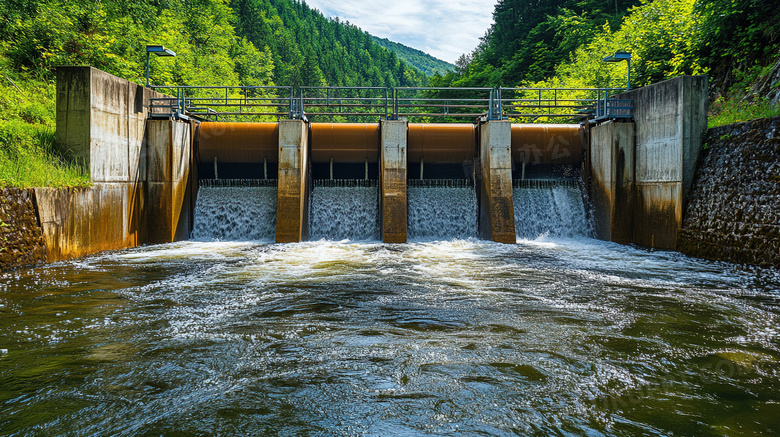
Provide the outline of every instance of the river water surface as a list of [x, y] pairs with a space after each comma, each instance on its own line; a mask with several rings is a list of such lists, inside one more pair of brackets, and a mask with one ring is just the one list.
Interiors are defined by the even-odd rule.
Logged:
[[774, 435], [780, 428], [780, 350], [778, 342], [778, 272], [694, 260], [673, 253], [653, 252], [583, 238], [521, 240], [513, 246], [468, 239], [395, 245], [322, 241], [284, 245], [249, 242], [194, 241], [139, 248], [2, 274], [0, 281], [0, 435], [361, 435], [384, 436], [449, 435]]

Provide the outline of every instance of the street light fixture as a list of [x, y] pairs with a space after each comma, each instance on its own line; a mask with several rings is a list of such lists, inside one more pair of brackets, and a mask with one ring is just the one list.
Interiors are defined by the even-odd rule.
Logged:
[[627, 90], [630, 90], [630, 67], [632, 54], [624, 51], [618, 51], [614, 54], [603, 58], [603, 62], [608, 62], [615, 63], [625, 61], [627, 62]]
[[146, 86], [149, 87], [149, 69], [150, 53], [153, 53], [158, 56], [169, 57], [175, 57], [176, 53], [169, 49], [167, 49], [161, 45], [146, 45]]

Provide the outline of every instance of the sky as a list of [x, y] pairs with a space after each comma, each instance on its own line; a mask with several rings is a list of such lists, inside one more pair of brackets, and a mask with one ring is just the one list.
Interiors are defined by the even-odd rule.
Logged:
[[479, 38], [483, 36], [492, 23], [492, 13], [498, 0], [397, 0], [387, 1], [365, 0], [305, 0], [308, 5], [319, 10], [327, 17], [338, 17], [342, 21], [348, 21], [375, 36], [388, 39], [417, 49], [453, 64], [461, 54], [470, 52], [479, 44]]

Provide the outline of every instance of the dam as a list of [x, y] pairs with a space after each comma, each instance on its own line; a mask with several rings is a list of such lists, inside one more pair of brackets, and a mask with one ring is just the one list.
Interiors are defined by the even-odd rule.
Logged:
[[[446, 237], [434, 222], [436, 215], [423, 213], [432, 199], [438, 199], [438, 212], [452, 216], [448, 226], [450, 237], [485, 237], [499, 232], [489, 226], [504, 226], [505, 242], [515, 242], [513, 207], [508, 208], [510, 215], [496, 218], [493, 224], [489, 211], [499, 207], [490, 203], [513, 201], [497, 193], [539, 189], [523, 187], [523, 182], [551, 185], [576, 185], [582, 164], [584, 131], [581, 125], [525, 125], [498, 121], [509, 147], [493, 148], [507, 164], [501, 179], [495, 176], [497, 188], [487, 187], [490, 173], [481, 169], [480, 146], [487, 149], [491, 145], [481, 143], [482, 133], [489, 124], [422, 124], [388, 121], [380, 123], [312, 123], [306, 126], [293, 155], [298, 161], [285, 163], [280, 139], [289, 125], [297, 135], [303, 122], [287, 121], [278, 123], [236, 123], [202, 122], [196, 128], [194, 141], [199, 189], [209, 191], [198, 197], [234, 197], [238, 185], [262, 184], [276, 189], [276, 199], [263, 198], [269, 211], [256, 217], [260, 220], [276, 222], [276, 231], [263, 236], [278, 242], [311, 239], [353, 239], [403, 243], [408, 239]], [[291, 238], [279, 229], [287, 224], [266, 217], [293, 217], [301, 230]], [[284, 191], [293, 196], [295, 201], [290, 211], [279, 211]], [[334, 225], [348, 221], [352, 232], [338, 231]], [[531, 207], [519, 196], [517, 208], [522, 211]], [[297, 173], [292, 183], [285, 179], [290, 170]], [[196, 226], [195, 233], [200, 236], [203, 232]], [[513, 188], [512, 179], [519, 182]], [[258, 206], [248, 205], [249, 211]]]
[[[91, 189], [32, 190], [50, 263], [0, 273], [0, 433], [12, 435], [456, 435], [769, 435], [777, 429], [778, 337], [780, 274], [774, 269], [702, 260], [666, 250], [687, 183], [692, 122], [700, 108], [684, 97], [670, 109], [649, 111], [635, 98], [633, 120], [608, 119], [595, 125], [514, 123], [500, 118], [442, 123], [387, 118], [352, 122], [281, 118], [276, 121], [193, 120], [182, 117], [149, 117], [150, 91], [125, 82], [110, 105], [106, 96], [84, 96], [85, 110], [77, 111], [73, 100], [62, 126], [88, 126], [86, 133], [73, 127], [57, 134], [83, 146], [95, 183]], [[656, 94], [686, 96], [693, 79], [682, 78]], [[92, 69], [88, 75], [93, 84], [112, 80]], [[89, 91], [90, 87], [71, 86], [60, 93]]]

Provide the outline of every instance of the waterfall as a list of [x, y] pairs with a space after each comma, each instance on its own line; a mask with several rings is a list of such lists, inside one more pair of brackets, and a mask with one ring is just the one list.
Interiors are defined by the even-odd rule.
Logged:
[[195, 240], [250, 241], [273, 241], [275, 237], [277, 189], [275, 180], [201, 180], [198, 192], [194, 218], [194, 225], [191, 238]]
[[516, 234], [518, 238], [532, 239], [542, 236], [571, 237], [588, 235], [588, 229], [583, 198], [577, 181], [571, 180], [531, 180], [519, 181], [515, 180], [513, 186], [513, 198]]
[[376, 180], [314, 180], [310, 197], [309, 222], [309, 240], [371, 240], [375, 241], [380, 239], [379, 220], [378, 185]]
[[408, 180], [407, 194], [408, 198], [408, 239], [460, 239], [472, 237], [477, 237], [478, 230], [477, 201], [475, 190], [471, 182], [464, 180]]

